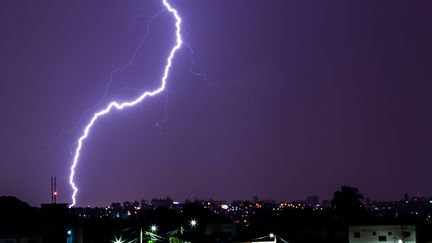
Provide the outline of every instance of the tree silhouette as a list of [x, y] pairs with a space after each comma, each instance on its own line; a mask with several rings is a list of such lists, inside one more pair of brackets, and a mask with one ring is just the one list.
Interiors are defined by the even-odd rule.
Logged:
[[10, 233], [9, 234], [15, 233], [26, 232], [36, 229], [39, 222], [39, 209], [30, 207], [27, 203], [15, 197], [11, 196], [0, 196], [0, 234]]
[[347, 186], [342, 186], [340, 191], [336, 191], [334, 194], [334, 197], [331, 202], [333, 209], [336, 215], [348, 218], [355, 218], [359, 216], [364, 212], [365, 208], [363, 202], [363, 195], [358, 192], [360, 191], [356, 188]]

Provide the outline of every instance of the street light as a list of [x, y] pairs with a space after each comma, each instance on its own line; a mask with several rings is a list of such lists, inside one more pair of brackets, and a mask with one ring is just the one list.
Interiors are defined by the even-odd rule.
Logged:
[[120, 236], [120, 238], [115, 237], [115, 240], [110, 242], [117, 243], [125, 243]]
[[150, 230], [152, 232], [156, 232], [157, 230], [157, 226], [155, 225], [151, 225]]
[[276, 242], [281, 241], [285, 243], [287, 243], [289, 242], [283, 239], [279, 236], [278, 236], [273, 233], [269, 233], [268, 235], [256, 238], [253, 240], [257, 240], [268, 239], [268, 238], [273, 239], [273, 242]]
[[192, 219], [192, 221], [191, 219], [189, 223], [190, 225], [190, 226], [194, 228], [195, 227], [197, 226], [197, 220], [196, 219]]

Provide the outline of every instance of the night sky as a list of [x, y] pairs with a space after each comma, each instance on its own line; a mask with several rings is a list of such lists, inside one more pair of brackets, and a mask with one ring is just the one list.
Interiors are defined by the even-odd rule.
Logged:
[[[341, 185], [356, 186], [366, 196], [378, 200], [393, 200], [402, 198], [404, 193], [431, 196], [432, 146], [432, 26], [432, 1], [258, 0], [171, 0], [183, 19], [183, 36], [194, 52], [184, 46], [175, 58], [168, 82], [168, 91], [143, 103], [135, 108], [113, 113], [98, 122], [84, 146], [76, 177], [80, 189], [77, 205], [108, 205], [113, 201], [135, 200], [169, 196], [180, 201], [187, 198], [250, 199], [255, 195], [262, 199], [293, 200], [315, 195], [328, 200]], [[174, 18], [165, 11], [150, 24], [150, 32], [132, 65], [123, 72], [114, 73], [111, 84], [107, 85], [112, 71], [127, 64], [146, 32], [149, 17], [163, 9], [159, 0], [83, 0], [69, 1], [47, 0], [1, 0], [0, 9], [0, 195], [16, 195], [34, 206], [50, 200], [50, 176], [57, 176], [60, 202], [71, 202], [68, 178], [75, 143], [91, 114], [113, 100], [127, 100], [138, 96], [143, 90], [157, 88], [166, 59], [174, 42]]]

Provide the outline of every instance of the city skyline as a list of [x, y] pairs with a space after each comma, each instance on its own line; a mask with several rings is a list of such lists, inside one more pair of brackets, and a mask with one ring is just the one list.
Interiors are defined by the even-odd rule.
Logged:
[[[409, 4], [399, 1], [330, 2], [271, 1], [173, 1], [172, 3], [182, 16], [185, 42], [173, 64], [166, 92], [132, 109], [116, 112], [100, 121], [87, 141], [76, 176], [79, 185], [78, 206], [92, 205], [135, 198], [212, 198], [225, 200], [260, 198], [291, 201], [313, 195], [330, 199], [334, 191], [344, 185], [355, 186], [366, 196], [379, 200], [397, 200], [405, 194], [432, 195], [427, 179], [432, 168], [430, 146], [432, 114], [431, 77], [432, 32], [429, 27], [432, 17], [427, 11], [432, 3], [415, 1]], [[158, 85], [168, 54], [175, 40], [172, 16], [162, 10], [161, 1], [82, 1], [59, 3], [47, 0], [36, 3], [25, 0], [0, 3], [0, 54], [0, 148], [0, 195], [14, 195], [35, 206], [49, 199], [49, 178], [56, 175], [60, 201], [70, 203], [69, 169], [77, 139], [92, 113], [104, 107], [112, 100], [127, 100]], [[127, 64], [140, 46], [132, 63]]]

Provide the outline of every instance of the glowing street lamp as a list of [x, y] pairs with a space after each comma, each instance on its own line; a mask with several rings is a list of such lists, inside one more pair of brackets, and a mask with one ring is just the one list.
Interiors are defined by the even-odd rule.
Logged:
[[253, 240], [258, 240], [267, 239], [269, 238], [274, 240], [271, 242], [277, 243], [275, 242], [281, 241], [285, 243], [287, 243], [289, 242], [285, 240], [278, 236], [273, 233], [269, 233], [268, 235], [256, 238]]
[[150, 230], [150, 231], [154, 233], [155, 232], [157, 231], [157, 226], [155, 225], [151, 225]]
[[189, 223], [190, 225], [190, 226], [194, 228], [195, 227], [197, 226], [197, 220], [196, 219], [192, 219], [192, 221], [191, 219]]
[[125, 241], [123, 241], [121, 237], [119, 238], [115, 237], [115, 240], [110, 242], [115, 243], [125, 243]]

